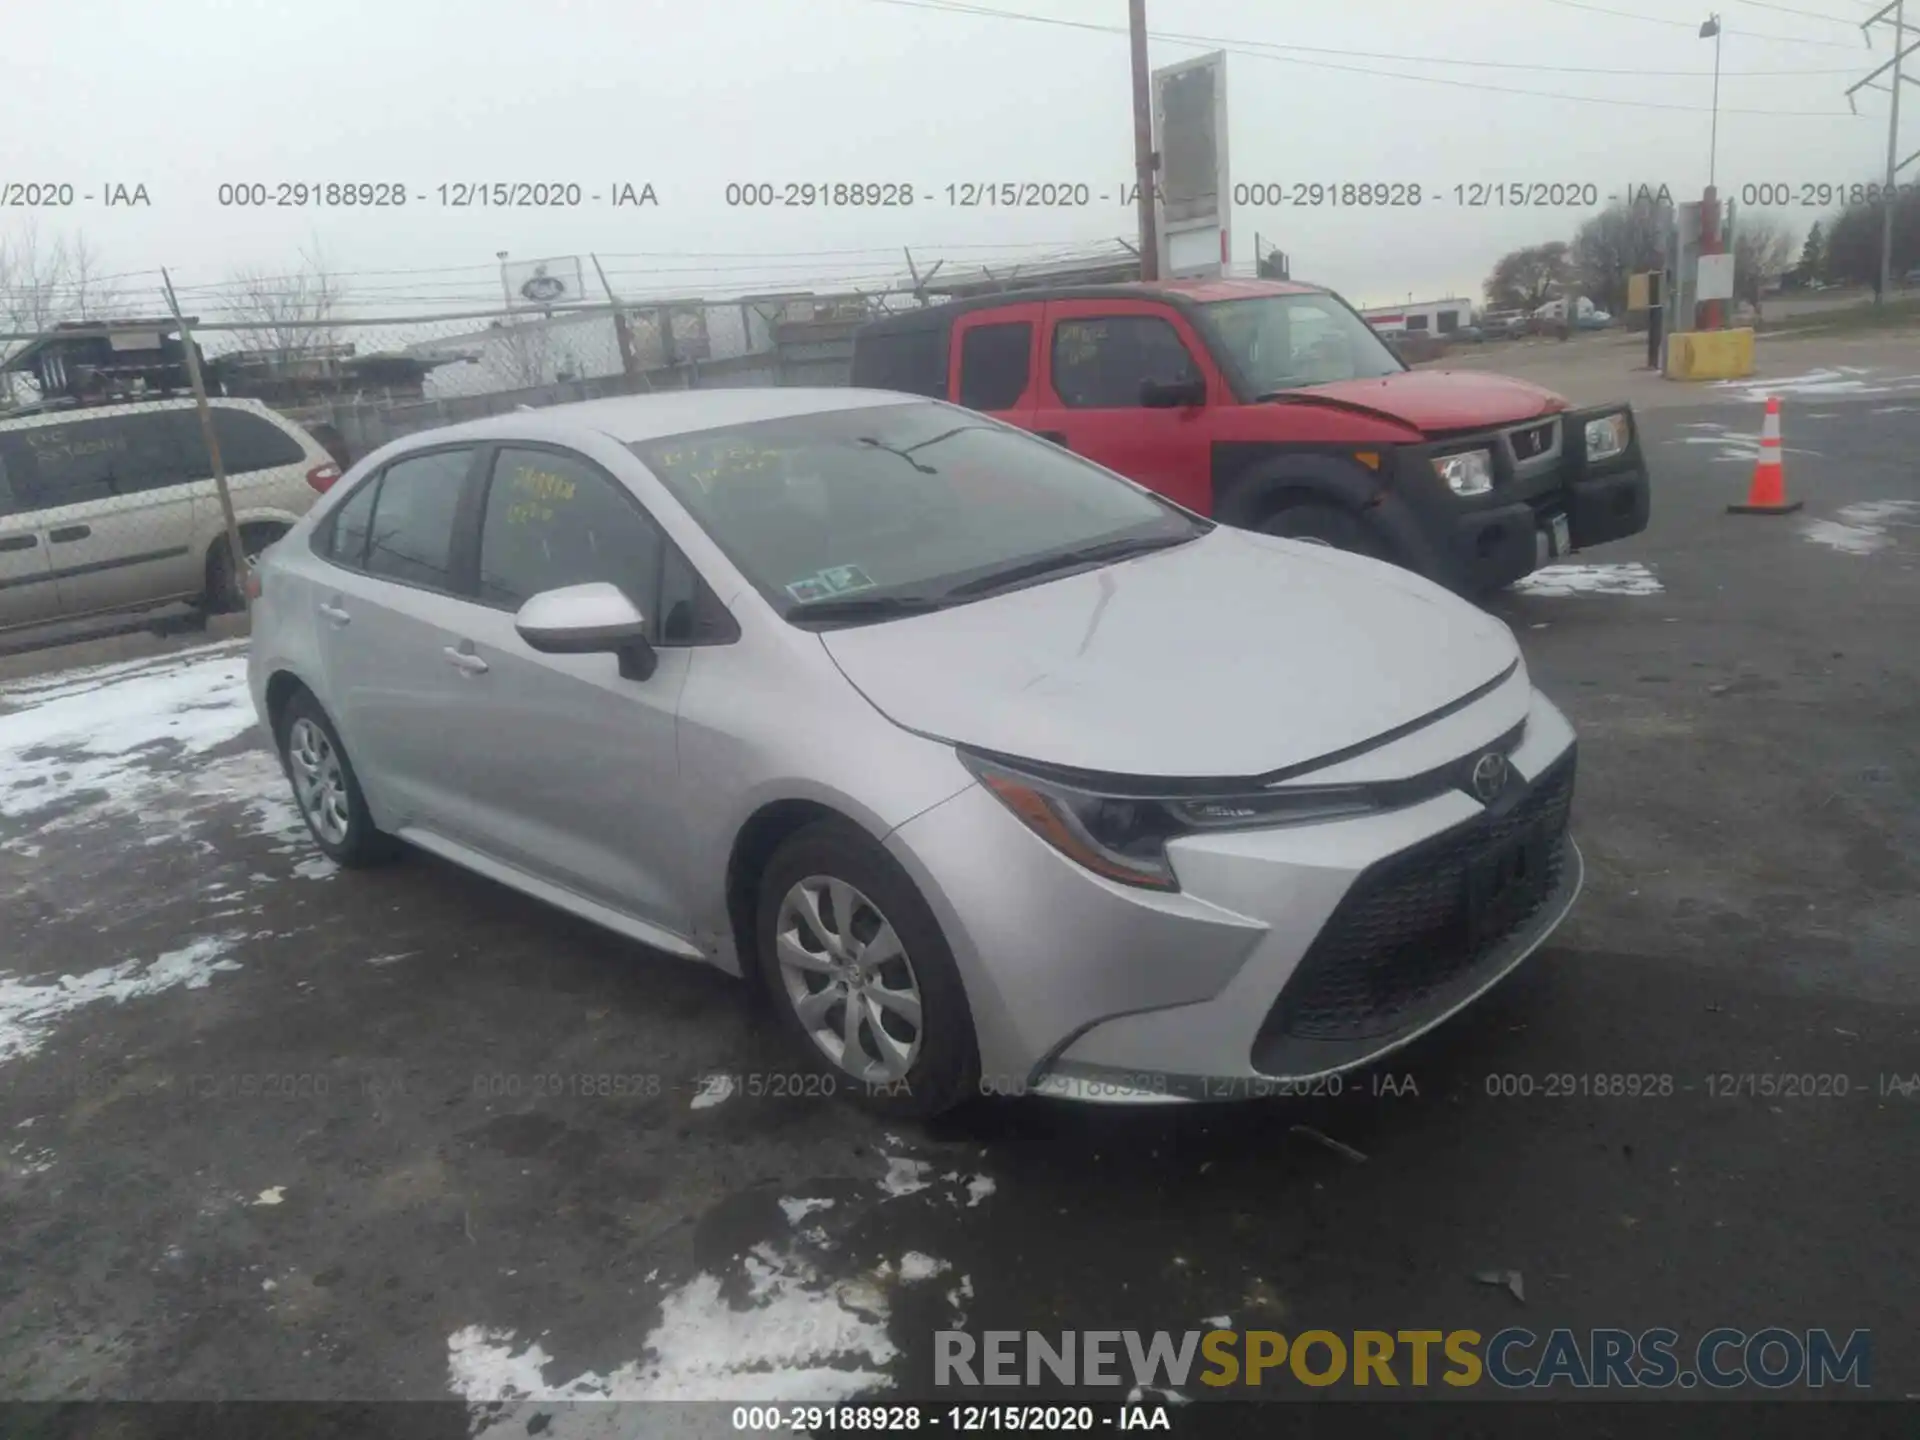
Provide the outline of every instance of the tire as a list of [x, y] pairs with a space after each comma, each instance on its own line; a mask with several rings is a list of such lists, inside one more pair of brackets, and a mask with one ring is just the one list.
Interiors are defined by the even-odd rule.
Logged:
[[[202, 608], [211, 614], [232, 614], [246, 610], [246, 600], [240, 589], [240, 576], [233, 563], [226, 538], [223, 534], [210, 549], [207, 565], [206, 590]], [[289, 527], [275, 523], [258, 523], [241, 527], [241, 539], [250, 561], [255, 560], [264, 549], [285, 534]]]
[[399, 841], [374, 826], [358, 778], [332, 724], [312, 694], [302, 688], [289, 701], [281, 718], [277, 742], [282, 762], [294, 790], [296, 803], [317, 845], [331, 859], [346, 868], [365, 868], [391, 861], [400, 851]]
[[[976, 1038], [960, 974], [934, 915], [906, 873], [879, 844], [846, 821], [816, 822], [788, 838], [773, 854], [759, 880], [754, 951], [766, 997], [808, 1068], [860, 1107], [888, 1117], [924, 1119], [948, 1111], [978, 1092], [979, 1066]], [[865, 956], [868, 972], [860, 975], [860, 954], [835, 956], [849, 927], [855, 941], [870, 950], [881, 943], [886, 926], [897, 940], [888, 957]], [[855, 1059], [845, 1062], [848, 1010], [856, 1005]], [[916, 1027], [904, 1012], [906, 999], [915, 1000]]]
[[1286, 506], [1264, 517], [1257, 528], [1267, 534], [1315, 543], [1377, 559], [1385, 558], [1378, 540], [1358, 514], [1343, 507], [1323, 502], [1311, 501]]

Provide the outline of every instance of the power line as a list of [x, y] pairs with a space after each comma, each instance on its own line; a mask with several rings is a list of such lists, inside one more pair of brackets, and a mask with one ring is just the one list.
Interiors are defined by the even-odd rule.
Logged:
[[[1544, 0], [1544, 2], [1587, 12], [1683, 29], [1698, 36], [1698, 22], [1677, 20], [1635, 12], [1618, 10], [1590, 3], [1585, 0]], [[1855, 47], [1836, 41], [1826, 41], [1740, 30], [1728, 30], [1728, 35], [1745, 39], [1804, 46], [1853, 49]]]
[[[1260, 43], [1173, 32], [1151, 31], [1148, 38], [1176, 43], [1205, 46], [1273, 62], [1470, 90], [1480, 93], [1520, 95], [1533, 98], [1634, 108], [1707, 113], [1711, 107], [1528, 90], [1436, 76], [1393, 72], [1320, 60], [1310, 60], [1248, 47]], [[1127, 34], [1124, 27], [1063, 19], [956, 3], [951, 0], [869, 0], [876, 3], [941, 12], [1031, 22], [1104, 33]], [[1734, 109], [1722, 106], [1719, 113], [1760, 115], [1789, 118], [1852, 118], [1851, 112], [1831, 112]]]
[[1852, 28], [1857, 28], [1860, 23], [1857, 19], [1825, 13], [1815, 12], [1772, 3], [1768, 0], [1733, 0], [1734, 3], [1760, 9], [1843, 25]]

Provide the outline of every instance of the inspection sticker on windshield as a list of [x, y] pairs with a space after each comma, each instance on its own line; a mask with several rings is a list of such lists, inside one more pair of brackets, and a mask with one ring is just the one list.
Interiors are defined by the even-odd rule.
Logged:
[[859, 566], [844, 565], [827, 568], [789, 584], [785, 588], [796, 601], [808, 602], [848, 593], [874, 588], [874, 583]]

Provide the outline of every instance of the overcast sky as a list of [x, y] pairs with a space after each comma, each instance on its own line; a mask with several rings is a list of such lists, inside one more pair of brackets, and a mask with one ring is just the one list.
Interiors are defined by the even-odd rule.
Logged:
[[[498, 297], [497, 251], [523, 258], [598, 253], [623, 292], [710, 295], [879, 282], [903, 271], [900, 246], [949, 267], [1133, 234], [1134, 214], [1118, 202], [1133, 156], [1124, 0], [405, 0], [276, 3], [25, 1], [8, 6], [0, 67], [0, 181], [145, 184], [151, 207], [39, 211], [42, 234], [81, 231], [112, 272], [167, 265], [183, 287], [220, 282], [241, 266], [282, 272], [316, 241], [363, 305], [426, 309]], [[1361, 304], [1472, 293], [1503, 249], [1569, 235], [1588, 210], [1462, 208], [1452, 187], [1495, 180], [1594, 184], [1603, 200], [1642, 182], [1695, 196], [1707, 180], [1714, 43], [1695, 34], [1708, 8], [1666, 0], [1147, 0], [1155, 67], [1226, 48], [1235, 182], [1400, 181], [1424, 186], [1418, 210], [1234, 209], [1234, 260], [1251, 265], [1256, 233], [1292, 254], [1296, 277], [1330, 284]], [[1723, 195], [1749, 184], [1873, 181], [1885, 168], [1885, 95], [1865, 94], [1853, 119], [1842, 91], [1891, 53], [1884, 34], [1869, 51], [1856, 27], [1876, 6], [1864, 0], [1723, 1], [1718, 177]], [[577, 181], [589, 195], [622, 181], [655, 186], [658, 207], [498, 211], [441, 207], [443, 181]], [[218, 205], [221, 182], [400, 181], [412, 197], [401, 211], [241, 210]], [[906, 181], [923, 199], [897, 210], [730, 209], [728, 182]], [[1098, 199], [1087, 209], [956, 209], [944, 202], [950, 182], [1085, 181]], [[27, 212], [0, 208], [0, 236], [17, 235]], [[1782, 211], [1798, 233], [1822, 212]], [[961, 12], [992, 9], [1062, 24]], [[1918, 120], [1901, 149], [1920, 147]]]

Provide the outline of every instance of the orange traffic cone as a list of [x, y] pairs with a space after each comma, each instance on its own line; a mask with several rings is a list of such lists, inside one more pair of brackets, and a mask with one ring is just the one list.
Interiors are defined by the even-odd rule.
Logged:
[[1728, 514], [1782, 514], [1800, 510], [1802, 502], [1786, 500], [1778, 396], [1769, 396], [1767, 403], [1755, 469], [1747, 503], [1727, 506]]

